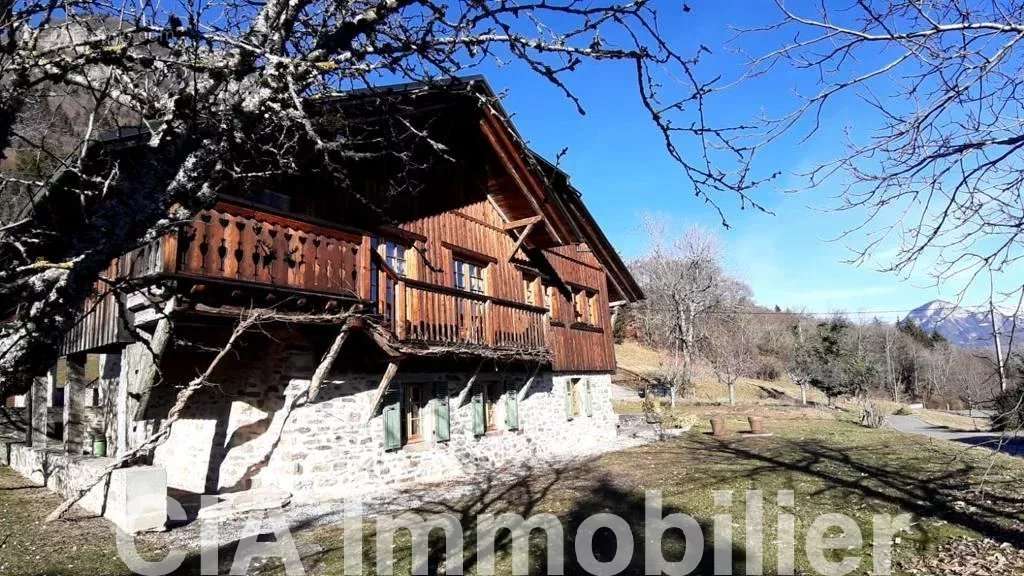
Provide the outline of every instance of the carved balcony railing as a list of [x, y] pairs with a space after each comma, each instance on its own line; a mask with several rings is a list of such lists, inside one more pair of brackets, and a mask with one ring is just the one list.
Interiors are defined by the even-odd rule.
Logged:
[[544, 312], [543, 308], [407, 279], [399, 279], [394, 282], [394, 296], [385, 296], [383, 310], [400, 339], [440, 343], [527, 349], [540, 349], [545, 347]]
[[228, 204], [222, 203], [212, 209], [202, 211], [180, 230], [134, 252], [137, 256], [131, 275], [135, 277], [158, 274], [272, 287], [292, 291], [356, 297], [359, 293], [359, 274], [362, 237], [356, 234]]

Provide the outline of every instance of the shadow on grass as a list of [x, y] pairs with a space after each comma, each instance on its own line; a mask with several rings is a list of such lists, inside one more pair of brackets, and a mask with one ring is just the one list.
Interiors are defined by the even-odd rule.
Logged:
[[[873, 501], [895, 507], [918, 516], [938, 519], [1018, 547], [1024, 546], [1024, 499], [1021, 495], [1019, 478], [1011, 479], [988, 473], [989, 461], [972, 462], [923, 446], [908, 456], [904, 453], [895, 453], [884, 443], [868, 446], [834, 446], [822, 441], [778, 439], [766, 444], [705, 437], [702, 441], [685, 443], [682, 449], [691, 453], [697, 451], [709, 459], [729, 459], [746, 464], [741, 474], [752, 481], [778, 475], [782, 471], [796, 472], [819, 480], [824, 486], [808, 495], [813, 498], [835, 493], [842, 498], [854, 498], [871, 507]], [[705, 475], [704, 488], [712, 487], [718, 482], [728, 478], [712, 473]], [[739, 471], [731, 468], [726, 474], [734, 479]]]
[[[490, 472], [481, 472], [475, 479], [476, 488], [471, 495], [462, 498], [424, 497], [424, 492], [400, 494], [379, 505], [396, 517], [410, 497], [417, 503], [407, 510], [426, 518], [433, 514], [445, 513], [457, 519], [463, 530], [463, 565], [466, 573], [477, 573], [482, 567], [477, 546], [477, 520], [483, 514], [498, 515], [511, 512], [526, 518], [539, 513], [554, 513], [562, 527], [561, 542], [564, 553], [564, 574], [589, 574], [577, 561], [575, 550], [577, 530], [582, 522], [597, 513], [610, 513], [625, 519], [632, 533], [624, 549], [631, 550], [630, 561], [620, 574], [645, 574], [644, 493], [619, 484], [612, 477], [588, 464], [539, 470], [528, 468], [513, 479]], [[307, 535], [298, 547], [306, 573], [343, 574], [342, 530], [338, 527], [327, 527], [328, 535], [312, 546]], [[534, 529], [529, 538], [529, 574], [548, 574], [548, 551], [544, 531]], [[434, 529], [428, 540], [427, 574], [444, 574], [445, 544], [442, 530]], [[408, 574], [412, 571], [411, 542], [408, 531], [400, 530], [395, 533], [394, 574]], [[508, 529], [495, 532], [496, 574], [511, 574], [512, 536]], [[620, 545], [610, 529], [600, 529], [594, 534], [592, 546], [594, 557], [602, 563], [613, 559]], [[663, 534], [662, 547], [666, 561], [679, 561], [687, 549], [685, 538], [680, 530], [668, 530]], [[705, 540], [693, 544], [701, 547], [701, 561], [691, 574], [714, 575], [710, 526], [700, 523]], [[371, 518], [364, 528], [364, 574], [376, 574], [376, 537]], [[240, 541], [236, 540], [219, 546], [220, 574], [228, 574]], [[199, 574], [202, 564], [197, 552], [174, 574]], [[732, 545], [735, 573], [744, 573], [744, 548]], [[256, 574], [284, 574], [280, 561], [250, 571]], [[311, 518], [291, 527], [292, 535], [316, 525], [321, 518]], [[662, 516], [687, 511], [667, 505], [662, 510]], [[273, 534], [262, 534], [260, 541], [273, 541]]]

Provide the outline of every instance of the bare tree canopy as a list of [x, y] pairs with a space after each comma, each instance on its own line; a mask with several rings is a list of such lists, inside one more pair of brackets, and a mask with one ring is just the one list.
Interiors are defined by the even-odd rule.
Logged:
[[[896, 245], [899, 252], [884, 265], [891, 271], [908, 274], [917, 267], [933, 274], [938, 282], [955, 278], [960, 286], [971, 284], [983, 270], [1007, 271], [1021, 256], [1024, 209], [1020, 190], [1024, 182], [1021, 84], [1024, 74], [1020, 43], [1024, 35], [1024, 2], [1011, 1], [942, 0], [924, 3], [910, 0], [879, 0], [836, 5], [826, 2], [796, 9], [776, 0], [780, 20], [747, 33], [747, 37], [769, 38], [776, 47], [752, 59], [751, 77], [777, 78], [776, 74], [795, 74], [800, 86], [812, 85], [790, 112], [766, 121], [767, 140], [780, 139], [785, 134], [810, 139], [829, 123], [844, 122], [845, 152], [808, 170], [803, 186], [838, 192], [839, 208], [863, 215], [863, 221], [845, 232], [858, 236], [856, 261], [864, 262], [883, 246]], [[839, 131], [827, 133], [828, 138], [840, 137]]]
[[[26, 389], [31, 377], [51, 366], [63, 335], [100, 272], [112, 259], [210, 205], [218, 192], [239, 193], [309, 166], [326, 166], [340, 189], [351, 189], [344, 162], [371, 152], [405, 160], [400, 143], [418, 139], [445, 159], [444, 147], [399, 114], [389, 115], [400, 131], [369, 139], [350, 128], [344, 115], [326, 132], [314, 113], [324, 98], [360, 88], [362, 96], [388, 97], [376, 88], [399, 82], [422, 82], [434, 88], [457, 90], [454, 79], [487, 64], [520, 64], [554, 85], [583, 113], [583, 105], [571, 91], [569, 76], [587, 62], [618, 61], [630, 64], [639, 102], [663, 137], [666, 150], [685, 174], [692, 193], [715, 205], [723, 192], [755, 206], [747, 193], [759, 183], [750, 179], [747, 165], [755, 149], [732, 143], [743, 127], [705, 124], [705, 101], [716, 89], [715, 80], [702, 80], [696, 70], [699, 55], [680, 54], [661, 35], [656, 7], [648, 1], [599, 3], [543, 0], [524, 4], [485, 2], [282, 0], [161, 3], [74, 0], [62, 2], [12, 2], [0, 14], [0, 149], [4, 149], [4, 223], [0, 239], [0, 307], [7, 321], [0, 336], [0, 398]], [[144, 146], [130, 160], [108, 153], [126, 138]]]

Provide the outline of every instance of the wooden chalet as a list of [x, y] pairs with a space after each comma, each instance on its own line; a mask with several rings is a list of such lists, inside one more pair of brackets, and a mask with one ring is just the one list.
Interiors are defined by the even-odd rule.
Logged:
[[[562, 172], [526, 147], [483, 78], [466, 78], [459, 89], [438, 91], [414, 85], [386, 88], [386, 103], [365, 92], [317, 102], [326, 120], [344, 114], [347, 127], [365, 118], [373, 141], [386, 141], [390, 132], [379, 127], [400, 113], [444, 148], [443, 159], [415, 148], [411, 170], [385, 158], [350, 167], [352, 187], [335, 191], [315, 163], [272, 186], [235, 195], [224, 194], [210, 207], [166, 234], [112, 262], [65, 343], [66, 374], [100, 373], [94, 382], [63, 382], [55, 370], [48, 385], [70, 388], [62, 432], [65, 445], [87, 453], [85, 422], [99, 421], [114, 453], [129, 449], [166, 415], [174, 394], [209, 362], [210, 352], [244, 309], [270, 308], [286, 330], [240, 350], [217, 374], [218, 391], [194, 398], [151, 464], [165, 467], [169, 487], [191, 492], [221, 492], [268, 484], [311, 497], [327, 497], [369, 487], [470, 473], [482, 464], [607, 450], [615, 437], [617, 418], [611, 408], [610, 375], [615, 369], [610, 308], [642, 298], [641, 290]], [[362, 336], [346, 341], [315, 402], [294, 404], [297, 383], [313, 381], [314, 369], [328, 348], [331, 314], [354, 310], [345, 327]], [[144, 364], [152, 356], [138, 338], [152, 338], [166, 318], [175, 323], [174, 339], [157, 370]], [[73, 417], [80, 402], [89, 410], [101, 404], [117, 416]], [[74, 389], [105, 386], [86, 398]], [[132, 154], [129, 138], [111, 143]], [[136, 381], [159, 372], [161, 381]], [[53, 394], [36, 394], [41, 405]]]

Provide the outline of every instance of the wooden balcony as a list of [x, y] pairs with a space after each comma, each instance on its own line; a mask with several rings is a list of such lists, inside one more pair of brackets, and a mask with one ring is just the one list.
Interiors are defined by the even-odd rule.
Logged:
[[[181, 229], [130, 252], [113, 263], [106, 276], [138, 278], [169, 277], [190, 279], [200, 283], [222, 284], [359, 300], [369, 303], [385, 320], [400, 341], [534, 350], [545, 348], [544, 308], [396, 276], [372, 262], [370, 236], [221, 202], [213, 209], [203, 211]], [[94, 347], [103, 338], [89, 337], [113, 318], [112, 300], [102, 322], [87, 315], [67, 349], [72, 352]], [[370, 281], [371, 274], [378, 274], [375, 283]]]
[[[407, 279], [391, 279], [382, 284], [383, 293], [380, 307], [399, 339], [460, 345], [531, 349], [545, 348], [544, 308]], [[393, 295], [387, 294], [393, 288]]]
[[358, 297], [360, 252], [363, 248], [363, 236], [228, 204], [219, 204], [216, 208], [202, 212], [186, 227], [177, 234], [166, 237], [162, 247], [164, 254], [161, 273], [202, 279], [260, 285], [299, 292]]

